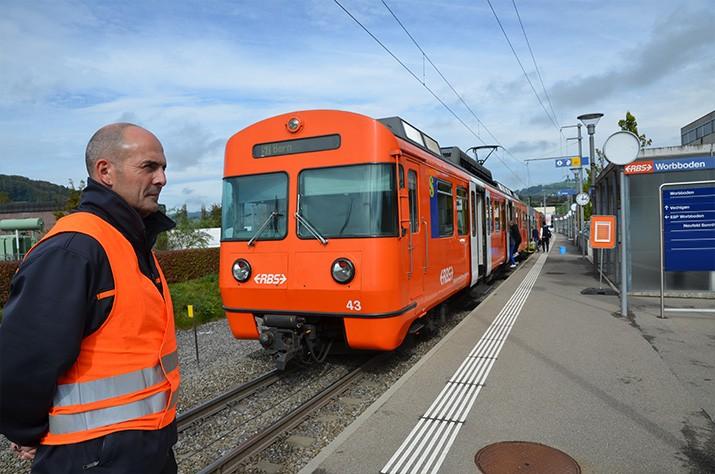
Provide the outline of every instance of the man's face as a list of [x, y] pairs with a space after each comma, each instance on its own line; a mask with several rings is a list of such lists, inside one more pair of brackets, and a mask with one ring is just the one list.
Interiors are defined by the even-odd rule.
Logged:
[[167, 180], [165, 175], [166, 161], [161, 143], [148, 131], [134, 127], [130, 127], [124, 130], [123, 138], [122, 155], [112, 160], [112, 180], [111, 189], [118, 194], [143, 217], [147, 216], [158, 210], [158, 203], [159, 195]]

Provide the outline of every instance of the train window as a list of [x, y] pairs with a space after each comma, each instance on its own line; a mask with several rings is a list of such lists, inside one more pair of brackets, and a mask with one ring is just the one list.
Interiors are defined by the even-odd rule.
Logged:
[[245, 241], [249, 240], [255, 236], [259, 240], [276, 240], [284, 238], [287, 232], [286, 220], [287, 212], [288, 177], [286, 173], [273, 173], [269, 174], [225, 178], [223, 183], [221, 239]]
[[419, 231], [419, 219], [417, 197], [417, 173], [413, 170], [408, 170], [408, 192], [409, 200], [410, 218], [411, 232], [415, 233]]
[[[366, 164], [364, 165], [346, 166], [304, 170], [299, 174], [299, 212], [324, 238], [397, 236], [397, 196], [394, 164]], [[313, 239], [313, 234], [303, 225], [298, 225], [298, 234], [300, 238]]]
[[467, 235], [468, 233], [469, 215], [468, 211], [467, 190], [462, 187], [457, 187], [456, 193], [457, 195], [457, 225], [458, 235]]
[[425, 146], [422, 136], [421, 132], [407, 123], [403, 121], [402, 122], [407, 138], [420, 145]]
[[476, 237], [476, 223], [477, 219], [476, 218], [477, 214], [476, 193], [473, 191], [471, 191], [471, 204], [472, 210], [471, 229], [472, 237]]
[[504, 203], [500, 203], [499, 207], [501, 224], [502, 228], [506, 230], [508, 229], [508, 222], [506, 222], [506, 204]]
[[492, 205], [490, 197], [487, 194], [486, 198], [485, 213], [487, 222], [486, 223], [486, 228], [488, 233], [493, 233]]
[[494, 202], [493, 207], [493, 222], [494, 226], [493, 228], [494, 232], [500, 232], [501, 228], [501, 214], [500, 210], [501, 206], [498, 202]]
[[437, 184], [436, 189], [436, 197], [438, 225], [438, 236], [441, 237], [452, 236], [454, 231], [454, 215], [452, 189], [452, 184], [441, 180], [436, 180]]
[[423, 135], [424, 140], [427, 148], [434, 153], [439, 156], [443, 156], [441, 154], [440, 147], [437, 141], [436, 141], [430, 137], [424, 134]]
[[399, 165], [399, 188], [402, 189], [405, 187], [404, 174], [404, 169], [403, 165]]
[[289, 140], [253, 145], [252, 153], [254, 158], [261, 158], [303, 153], [339, 149], [341, 142], [340, 134], [329, 135]]

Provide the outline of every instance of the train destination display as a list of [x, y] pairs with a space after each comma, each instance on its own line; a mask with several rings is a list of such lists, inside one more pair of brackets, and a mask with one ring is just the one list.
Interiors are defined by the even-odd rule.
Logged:
[[663, 217], [664, 267], [665, 271], [715, 271], [715, 187], [699, 187], [701, 188], [677, 189], [672, 188], [663, 190]]

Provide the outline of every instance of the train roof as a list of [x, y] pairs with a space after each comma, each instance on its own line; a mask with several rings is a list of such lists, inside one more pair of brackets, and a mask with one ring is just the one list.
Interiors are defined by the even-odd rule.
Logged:
[[389, 128], [393, 134], [442, 159], [440, 147], [437, 141], [399, 117], [397, 116], [378, 119], [376, 120]]
[[512, 190], [503, 184], [499, 182], [495, 181], [495, 184], [500, 191], [509, 196], [511, 196], [517, 199], [521, 200], [519, 196]]
[[443, 159], [460, 167], [491, 184], [495, 184], [490, 170], [479, 163], [459, 148], [455, 146], [450, 147], [444, 147], [440, 148]]
[[490, 171], [457, 147], [440, 147], [437, 141], [399, 117], [396, 116], [378, 119], [378, 121], [389, 128], [394, 135], [407, 141], [413, 144], [444, 161], [456, 166], [493, 185], [497, 185], [494, 180]]

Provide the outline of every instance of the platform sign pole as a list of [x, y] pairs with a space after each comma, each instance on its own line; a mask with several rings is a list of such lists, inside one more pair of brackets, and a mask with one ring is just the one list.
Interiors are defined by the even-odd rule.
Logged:
[[615, 247], [617, 243], [616, 232], [616, 217], [611, 215], [591, 215], [590, 228], [590, 237], [588, 242], [596, 255], [595, 251], [600, 249], [599, 268], [599, 289], [589, 288], [584, 289], [581, 294], [597, 294], [602, 295], [611, 294], [608, 292], [604, 292], [602, 284], [603, 276], [603, 249], [607, 248], [611, 249]]
[[663, 218], [663, 199], [662, 194], [664, 185], [659, 186], [659, 238], [660, 246], [659, 248], [660, 260], [660, 314], [659, 318], [664, 320], [664, 254], [663, 235], [664, 231]]
[[620, 212], [621, 228], [621, 282], [620, 286], [621, 312], [621, 316], [628, 317], [628, 275], [627, 252], [627, 238], [628, 226], [626, 220], [626, 178], [624, 170], [624, 166], [634, 161], [637, 157], [640, 151], [640, 139], [636, 135], [629, 131], [621, 130], [610, 135], [603, 145], [603, 150], [607, 160], [617, 166], [619, 175], [620, 196], [621, 204]]
[[626, 208], [626, 180], [623, 166], [619, 166], [619, 181], [621, 205], [620, 211], [621, 229], [621, 314], [624, 318], [628, 316], [628, 290], [627, 239]]

